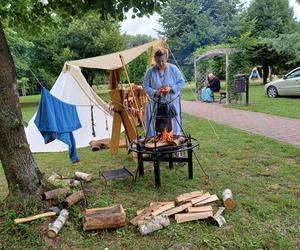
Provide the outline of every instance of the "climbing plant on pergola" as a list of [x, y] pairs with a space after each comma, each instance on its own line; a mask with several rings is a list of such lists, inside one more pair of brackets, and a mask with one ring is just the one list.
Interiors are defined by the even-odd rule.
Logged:
[[[194, 74], [196, 85], [196, 90], [198, 98], [199, 98], [199, 92], [200, 88], [204, 86], [204, 83], [206, 79], [206, 72], [199, 72], [199, 74], [198, 75], [197, 66], [197, 62], [202, 61], [209, 60], [221, 55], [225, 55], [225, 61], [226, 81], [226, 103], [230, 102], [229, 101], [230, 91], [228, 87], [229, 85], [229, 72], [228, 70], [230, 61], [228, 56], [232, 53], [241, 51], [234, 48], [216, 48], [207, 51], [201, 54], [196, 56], [193, 61], [194, 61]], [[200, 78], [200, 86], [199, 83], [198, 78], [199, 80]]]

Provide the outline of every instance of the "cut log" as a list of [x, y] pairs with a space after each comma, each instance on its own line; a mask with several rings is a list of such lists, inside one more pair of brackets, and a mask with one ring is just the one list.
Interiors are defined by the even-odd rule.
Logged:
[[63, 209], [60, 213], [58, 217], [54, 222], [49, 224], [49, 228], [47, 234], [49, 238], [53, 238], [57, 236], [58, 233], [64, 224], [66, 220], [67, 220], [69, 216], [69, 212], [65, 209]]
[[84, 231], [89, 230], [102, 229], [123, 227], [125, 225], [126, 215], [122, 206], [122, 205], [119, 204], [114, 206], [102, 208], [93, 209], [89, 211], [85, 211], [85, 215], [83, 219], [83, 229]]
[[60, 189], [55, 189], [50, 191], [44, 192], [44, 194], [42, 196], [43, 199], [46, 200], [57, 198], [61, 196], [66, 196], [70, 191], [70, 189], [68, 188], [58, 188]]
[[176, 214], [183, 211], [189, 207], [193, 205], [189, 202], [190, 203], [186, 203], [178, 207], [176, 207], [172, 209], [168, 210], [163, 213], [162, 214], [162, 215], [169, 216]]
[[68, 196], [63, 203], [64, 208], [65, 207], [69, 207], [76, 203], [80, 200], [84, 198], [84, 194], [83, 190], [81, 190], [77, 192], [72, 194], [73, 195]]
[[202, 195], [197, 197], [190, 200], [192, 204], [194, 204], [199, 203], [199, 202], [204, 200], [210, 197], [210, 193], [208, 192]]
[[75, 177], [76, 177], [83, 180], [87, 181], [91, 181], [92, 177], [92, 175], [90, 174], [85, 173], [81, 172], [75, 172]]
[[220, 199], [215, 195], [211, 195], [210, 197], [195, 204], [193, 205], [195, 206], [199, 206], [213, 202], [217, 201], [218, 200]]
[[182, 194], [178, 196], [177, 195], [176, 201], [177, 203], [181, 203], [187, 201], [188, 201], [193, 198], [203, 195], [203, 191], [201, 190], [199, 191], [195, 191], [188, 193]]
[[235, 203], [233, 197], [232, 191], [229, 189], [225, 189], [222, 194], [222, 198], [225, 208], [229, 209], [233, 209], [235, 207]]
[[179, 223], [190, 221], [202, 219], [205, 219], [213, 216], [213, 214], [211, 210], [210, 212], [196, 213], [184, 213], [176, 214], [175, 217], [176, 222]]
[[167, 216], [162, 215], [159, 215], [155, 216], [151, 216], [150, 220], [145, 220], [138, 224], [138, 227], [141, 234], [144, 235], [150, 234], [150, 233], [161, 229], [166, 227], [170, 225], [170, 222]]
[[152, 214], [154, 216], [158, 215], [170, 209], [175, 207], [175, 202], [170, 202], [166, 204], [153, 211]]
[[197, 207], [188, 207], [187, 210], [188, 213], [194, 213], [205, 212], [209, 212], [213, 210], [212, 207], [213, 206], [201, 206]]

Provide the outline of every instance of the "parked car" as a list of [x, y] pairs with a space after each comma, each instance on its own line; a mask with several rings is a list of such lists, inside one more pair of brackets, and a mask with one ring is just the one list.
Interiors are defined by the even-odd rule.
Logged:
[[300, 67], [298, 67], [287, 74], [281, 79], [272, 81], [265, 85], [265, 91], [268, 96], [274, 98], [278, 96], [295, 96], [299, 95], [300, 97]]

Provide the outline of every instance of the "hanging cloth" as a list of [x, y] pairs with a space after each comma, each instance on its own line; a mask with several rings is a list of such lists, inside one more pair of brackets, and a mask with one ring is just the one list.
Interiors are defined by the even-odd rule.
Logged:
[[43, 137], [46, 144], [51, 142], [56, 139], [57, 139], [67, 144], [69, 148], [69, 157], [73, 163], [78, 162], [79, 160], [77, 153], [75, 140], [72, 131], [76, 130], [82, 127], [78, 116], [76, 106], [71, 104], [66, 103], [51, 95], [49, 91], [43, 87], [42, 87], [40, 103], [39, 104], [37, 113], [34, 122], [41, 133]]

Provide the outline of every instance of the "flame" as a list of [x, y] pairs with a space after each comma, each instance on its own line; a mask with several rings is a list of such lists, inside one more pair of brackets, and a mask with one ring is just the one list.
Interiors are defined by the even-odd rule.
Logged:
[[162, 135], [160, 141], [163, 142], [173, 141], [173, 131], [167, 132], [167, 129], [164, 128], [162, 132]]

